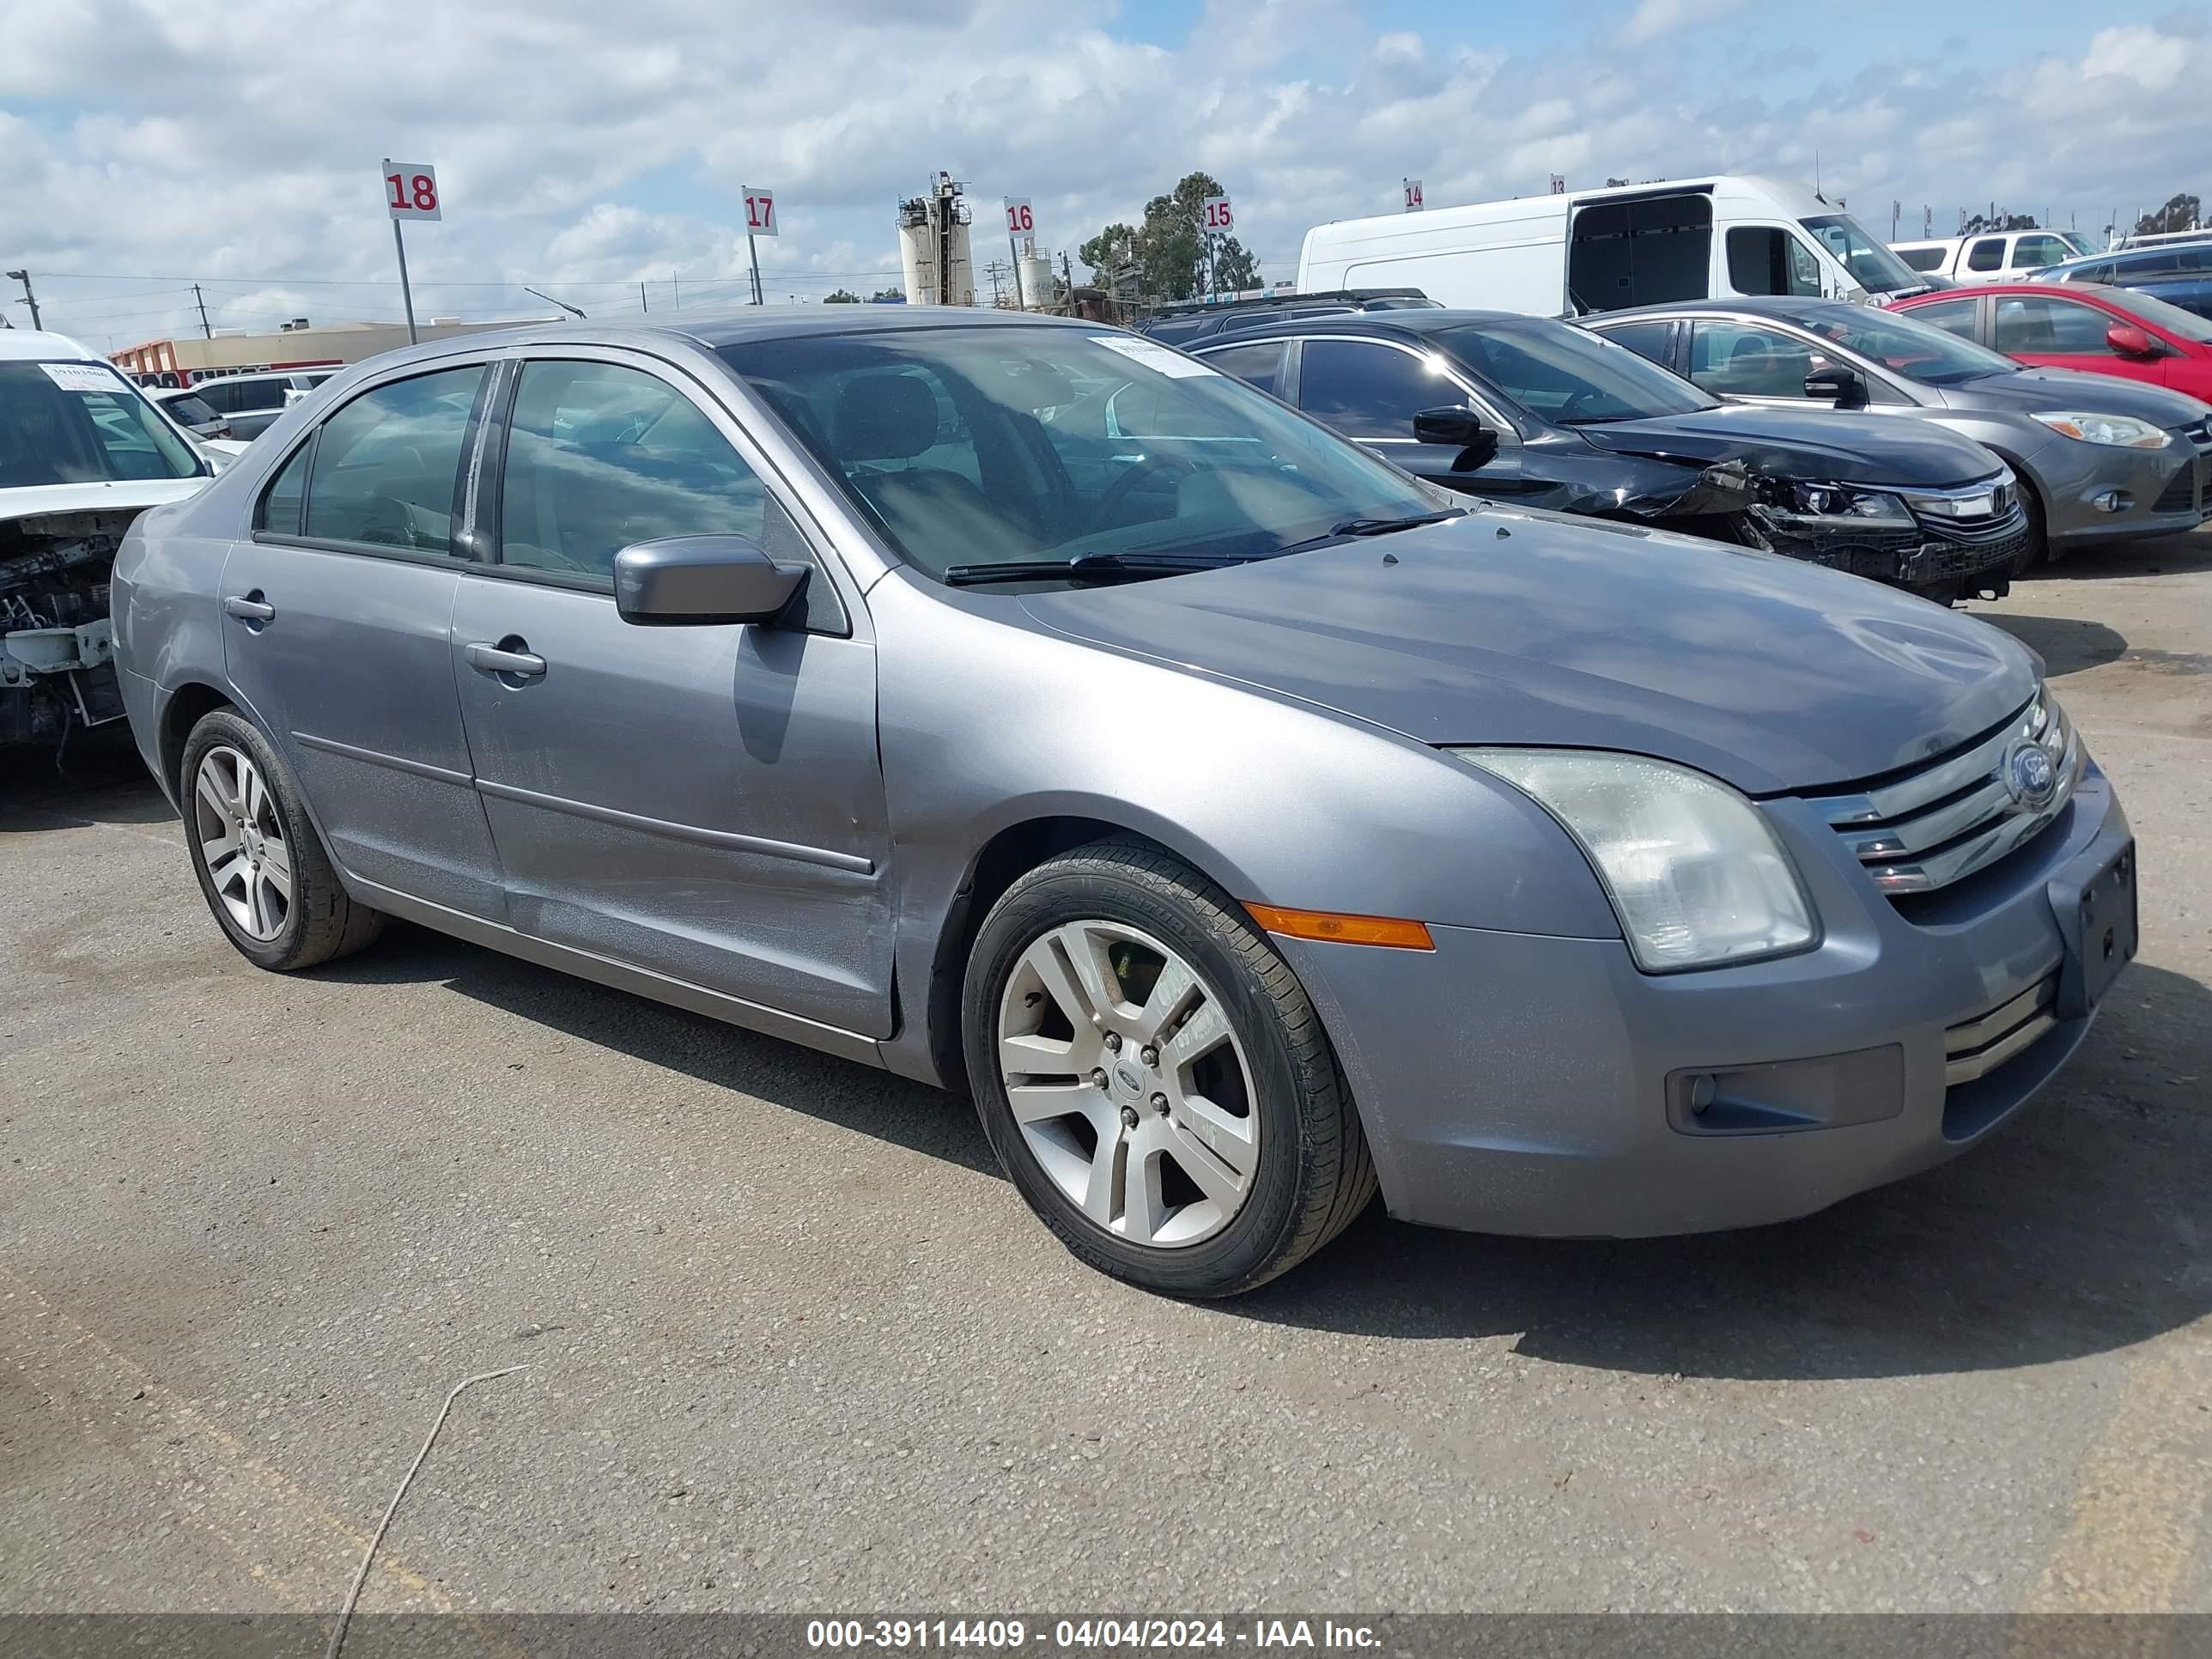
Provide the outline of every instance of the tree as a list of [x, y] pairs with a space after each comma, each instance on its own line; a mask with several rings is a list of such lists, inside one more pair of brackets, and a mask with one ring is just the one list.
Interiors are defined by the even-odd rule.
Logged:
[[[1146, 204], [1142, 226], [1113, 223], [1079, 246], [1078, 253], [1103, 284], [1110, 284], [1115, 269], [1131, 261], [1138, 266], [1140, 291], [1147, 297], [1160, 300], [1190, 300], [1205, 291], [1207, 277], [1207, 240], [1202, 226], [1204, 200], [1225, 194], [1218, 181], [1203, 172], [1194, 172], [1182, 178], [1170, 193], [1154, 198]], [[1257, 259], [1233, 236], [1222, 236], [1212, 242], [1215, 291], [1230, 291], [1260, 285], [1261, 275]]]
[[872, 302], [895, 302], [904, 301], [905, 296], [902, 290], [896, 286], [878, 290], [870, 296]]
[[1967, 235], [2039, 228], [2038, 222], [2032, 214], [1993, 214], [1988, 215], [1977, 214], [1970, 216], [1962, 226], [1960, 234]]
[[2194, 194], [2177, 193], [2157, 212], [2139, 217], [2133, 234], [2140, 235], [2203, 228], [2200, 199]]
[[860, 298], [858, 295], [841, 287], [824, 297], [823, 303], [860, 303]]

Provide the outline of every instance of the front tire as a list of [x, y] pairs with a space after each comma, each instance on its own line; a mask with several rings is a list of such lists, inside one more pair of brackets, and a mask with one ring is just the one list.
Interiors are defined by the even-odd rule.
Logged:
[[234, 946], [257, 966], [283, 973], [313, 966], [361, 949], [380, 933], [384, 916], [348, 896], [304, 809], [295, 779], [256, 726], [233, 711], [221, 708], [207, 714], [193, 726], [184, 748], [178, 779], [189, 858], [211, 913]]
[[1230, 1296], [1256, 1287], [1321, 1249], [1364, 1209], [1376, 1188], [1370, 1155], [1319, 1018], [1293, 973], [1240, 906], [1188, 866], [1146, 843], [1111, 839], [1073, 851], [1020, 877], [987, 915], [969, 958], [963, 1001], [969, 1078], [987, 1133], [1021, 1195], [1075, 1255], [1101, 1271], [1167, 1294], [1194, 1297]]

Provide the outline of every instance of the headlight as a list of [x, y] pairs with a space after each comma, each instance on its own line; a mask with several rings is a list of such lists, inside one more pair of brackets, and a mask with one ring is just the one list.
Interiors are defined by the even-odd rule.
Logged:
[[2169, 433], [2147, 422], [2132, 417], [2073, 411], [2043, 411], [2032, 413], [2032, 418], [2066, 437], [2099, 445], [2155, 450], [2166, 447], [2172, 441]]
[[1770, 507], [1787, 517], [1806, 520], [1844, 520], [1869, 524], [1911, 526], [1911, 515], [1903, 501], [1893, 494], [1834, 483], [1778, 481], [1771, 488]]
[[1663, 972], [1773, 956], [1806, 948], [1817, 938], [1812, 908], [1786, 854], [1762, 813], [1736, 791], [1692, 769], [1636, 756], [1600, 751], [1462, 747], [1449, 752], [1516, 785], [1550, 811], [1579, 842], [1609, 892], [1637, 963], [1646, 971]]

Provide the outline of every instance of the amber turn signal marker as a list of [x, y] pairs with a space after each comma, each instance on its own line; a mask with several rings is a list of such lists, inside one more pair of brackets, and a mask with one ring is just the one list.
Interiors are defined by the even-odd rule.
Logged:
[[1271, 933], [1301, 939], [1432, 951], [1434, 944], [1426, 926], [1419, 921], [1301, 910], [1247, 902], [1245, 908], [1263, 928]]

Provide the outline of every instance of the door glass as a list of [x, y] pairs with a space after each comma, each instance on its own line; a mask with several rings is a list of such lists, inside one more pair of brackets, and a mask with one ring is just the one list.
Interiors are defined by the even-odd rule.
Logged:
[[1205, 361], [1213, 367], [1231, 374], [1263, 391], [1272, 393], [1278, 392], [1283, 353], [1283, 345], [1279, 342], [1236, 346], [1203, 354]]
[[1674, 325], [1669, 321], [1629, 323], [1607, 326], [1601, 331], [1605, 337], [1663, 368], [1672, 368], [1672, 332]]
[[1730, 285], [1736, 292], [1748, 295], [1820, 295], [1821, 289], [1820, 265], [1813, 252], [1787, 230], [1772, 227], [1740, 226], [1729, 228], [1726, 240]]
[[1992, 271], [2004, 267], [2005, 240], [2002, 237], [1980, 240], [1971, 247], [1966, 267], [1971, 270], [1980, 272]]
[[617, 552], [635, 543], [677, 536], [733, 535], [744, 538], [775, 559], [806, 557], [799, 532], [757, 476], [696, 405], [665, 380], [624, 365], [545, 360], [525, 364], [510, 426], [501, 507], [501, 562], [609, 581]]
[[1462, 404], [1465, 398], [1456, 386], [1426, 359], [1390, 346], [1346, 341], [1308, 340], [1303, 349], [1299, 377], [1299, 404], [1306, 412], [1346, 435], [1357, 438], [1413, 440], [1413, 417], [1423, 410]]
[[2097, 308], [2069, 300], [2035, 296], [2008, 297], [1999, 298], [1995, 328], [1996, 349], [2009, 355], [2080, 355], [2118, 356], [2104, 337], [2115, 319]]
[[485, 369], [477, 365], [387, 384], [353, 398], [319, 428], [308, 495], [304, 534], [311, 538], [451, 555], [457, 476], [471, 411]]
[[264, 491], [256, 508], [254, 529], [287, 536], [300, 534], [304, 489], [312, 445], [303, 441]]
[[1963, 338], [1974, 339], [1976, 331], [1975, 313], [1979, 300], [1967, 299], [1934, 303], [1912, 307], [1911, 314], [1919, 320], [1934, 325]]
[[2057, 235], [2045, 234], [2022, 235], [2016, 243], [2014, 262], [2016, 268], [2038, 268], [2074, 257], [2071, 251]]
[[1733, 321], [1697, 319], [1692, 323], [1690, 380], [1712, 394], [1725, 397], [1787, 398], [1806, 399], [1803, 383], [1809, 372], [1831, 366], [1831, 360], [1795, 337], [1765, 327]]

